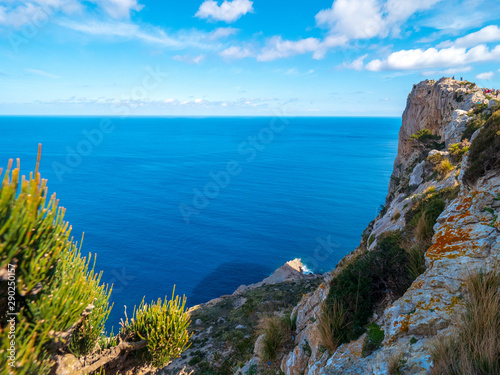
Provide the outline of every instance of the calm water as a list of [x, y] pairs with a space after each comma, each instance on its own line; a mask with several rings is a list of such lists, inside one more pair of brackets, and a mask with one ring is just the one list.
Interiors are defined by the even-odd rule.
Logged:
[[49, 192], [56, 192], [61, 204], [67, 208], [66, 218], [73, 226], [73, 234], [78, 240], [85, 231], [82, 253], [97, 252], [97, 268], [104, 271], [103, 281], [115, 283], [112, 299], [115, 305], [109, 322], [115, 325], [123, 315], [123, 305], [128, 305], [128, 312], [145, 296], [148, 301], [171, 293], [174, 283], [178, 292], [187, 295], [190, 306], [233, 291], [240, 285], [259, 281], [288, 260], [300, 257], [311, 270], [317, 272], [328, 271], [359, 243], [361, 232], [374, 217], [378, 206], [383, 203], [397, 148], [397, 134], [401, 121], [396, 118], [217, 118], [197, 119], [175, 118], [146, 118], [112, 119], [102, 122], [101, 118], [0, 117], [0, 166], [6, 166], [9, 158], [21, 158], [23, 174], [34, 168], [38, 142], [43, 144], [41, 173], [48, 180]]

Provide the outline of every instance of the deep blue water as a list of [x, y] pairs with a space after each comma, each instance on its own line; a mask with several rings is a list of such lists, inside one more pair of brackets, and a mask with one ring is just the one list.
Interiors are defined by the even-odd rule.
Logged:
[[[145, 294], [147, 301], [170, 294], [175, 283], [177, 292], [187, 295], [190, 306], [233, 291], [240, 285], [259, 281], [288, 260], [300, 257], [312, 271], [323, 272], [332, 269], [339, 260], [359, 244], [361, 232], [375, 216], [377, 208], [384, 200], [397, 148], [397, 134], [401, 121], [397, 118], [204, 118], [152, 118], [104, 119], [95, 117], [0, 117], [0, 166], [6, 166], [9, 158], [20, 158], [23, 174], [34, 169], [38, 142], [43, 144], [41, 175], [48, 179], [49, 193], [56, 192], [61, 204], [68, 209], [66, 218], [73, 226], [73, 234], [78, 240], [85, 231], [82, 253], [97, 253], [97, 269], [104, 271], [103, 280], [114, 284], [112, 299], [115, 305], [109, 322], [116, 326], [123, 313], [123, 305], [127, 305], [129, 313]], [[90, 132], [93, 145], [85, 135], [84, 131]], [[104, 128], [97, 133], [102, 122]]]

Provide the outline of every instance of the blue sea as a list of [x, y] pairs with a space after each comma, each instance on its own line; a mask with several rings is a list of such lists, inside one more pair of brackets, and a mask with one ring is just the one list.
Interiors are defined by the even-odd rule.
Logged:
[[330, 271], [339, 260], [358, 245], [363, 229], [376, 215], [377, 209], [384, 201], [397, 148], [398, 131], [402, 121], [398, 118], [136, 118], [66, 117], [0, 117], [0, 166], [6, 166], [9, 158], [20, 158], [23, 174], [34, 169], [38, 143], [43, 145], [41, 173], [48, 181], [49, 193], [56, 192], [62, 206], [67, 208], [66, 218], [73, 227], [72, 233], [78, 241], [85, 231], [82, 253], [97, 253], [96, 269], [104, 271], [102, 281], [114, 284], [112, 299], [114, 306], [108, 325], [117, 326], [126, 304], [128, 313], [145, 297], [147, 302], [170, 295], [175, 284], [177, 293], [185, 294], [191, 306], [234, 291], [239, 285], [258, 282], [288, 260], [300, 257], [311, 272]]

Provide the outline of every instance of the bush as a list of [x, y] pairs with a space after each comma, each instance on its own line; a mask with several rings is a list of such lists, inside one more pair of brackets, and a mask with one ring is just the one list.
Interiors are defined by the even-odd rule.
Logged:
[[431, 130], [427, 129], [423, 129], [418, 132], [410, 137], [410, 140], [414, 142], [415, 146], [423, 148], [424, 150], [429, 149], [442, 149], [443, 144], [439, 142], [441, 138], [440, 136], [432, 134]]
[[410, 138], [410, 139], [421, 142], [432, 141], [436, 141], [440, 139], [440, 137], [432, 134], [431, 130], [427, 129], [423, 129], [418, 132], [419, 133], [413, 134]]
[[[17, 312], [17, 374], [48, 374], [50, 356], [55, 353], [49, 350], [49, 346], [57, 348], [70, 344], [77, 355], [90, 351], [95, 345], [111, 308], [108, 303], [110, 290], [108, 286], [100, 284], [100, 274], [96, 274], [90, 264], [90, 258], [82, 258], [78, 248], [70, 236], [71, 227], [64, 221], [65, 210], [59, 207], [54, 194], [48, 199], [46, 180], [41, 179], [39, 172], [40, 148], [35, 173], [30, 174], [29, 180], [23, 177], [19, 185], [19, 159], [14, 170], [10, 161], [4, 176], [0, 194], [0, 271], [5, 272], [15, 264], [15, 276], [8, 286], [15, 289], [15, 304], [9, 312]], [[1, 340], [0, 347], [4, 350], [9, 347], [8, 335], [2, 333], [8, 328], [6, 315], [2, 314], [0, 325]], [[0, 298], [7, 298], [7, 282], [3, 280], [0, 284]], [[3, 369], [9, 369], [5, 354], [0, 360]], [[70, 343], [66, 342], [67, 337], [71, 339]]]
[[430, 374], [470, 374], [487, 375], [500, 373], [500, 286], [500, 274], [493, 271], [485, 274], [481, 272], [471, 275], [466, 282], [466, 288], [468, 292], [466, 299], [465, 311], [460, 317], [459, 315], [455, 334], [450, 337], [440, 339], [433, 349], [432, 356], [434, 365]]
[[[116, 338], [105, 339], [101, 335], [111, 307], [108, 303], [111, 291], [109, 286], [101, 283], [101, 274], [94, 271], [95, 258], [81, 256], [79, 247], [70, 235], [71, 227], [64, 220], [65, 209], [58, 206], [55, 194], [49, 198], [45, 180], [41, 179], [39, 168], [41, 150], [40, 146], [35, 172], [30, 174], [29, 178], [19, 178], [20, 163], [12, 170], [12, 159], [4, 175], [0, 192], [0, 274], [12, 276], [0, 279], [0, 298], [11, 304], [0, 304], [0, 353], [7, 353], [10, 347], [8, 312], [16, 314], [16, 374], [48, 374], [55, 362], [54, 357], [71, 353], [78, 357], [92, 352], [97, 346], [98, 341], [104, 346], [118, 344], [118, 349], [113, 348], [102, 358], [88, 366], [82, 361], [75, 361], [76, 367], [69, 369], [60, 364], [58, 371], [90, 373], [97, 371], [118, 357], [123, 350], [137, 350], [133, 343], [124, 341], [119, 344]], [[1, 374], [10, 374], [11, 362], [6, 354], [0, 357]], [[167, 327], [177, 324], [185, 318], [175, 306], [172, 310], [177, 312], [176, 318], [169, 315]], [[153, 313], [148, 315], [152, 322], [163, 322], [161, 312], [153, 309]], [[148, 334], [148, 343], [162, 343], [163, 337]], [[169, 345], [179, 345], [180, 340], [176, 338]], [[176, 331], [181, 336], [182, 326], [176, 326]], [[182, 346], [176, 346], [174, 352], [182, 351]]]
[[449, 146], [448, 150], [453, 159], [457, 162], [461, 161], [465, 153], [469, 150], [470, 144], [467, 140], [466, 138], [465, 140], [460, 143], [452, 144]]
[[480, 177], [493, 170], [500, 170], [500, 111], [496, 111], [485, 124], [482, 129], [472, 143], [469, 153], [469, 166], [464, 174], [464, 182], [470, 185], [474, 184]]
[[373, 251], [362, 254], [340, 272], [332, 281], [331, 287], [324, 308], [327, 314], [325, 320], [326, 322], [330, 321], [330, 325], [335, 328], [329, 331], [336, 335], [331, 339], [325, 340], [324, 347], [333, 347], [336, 345], [329, 345], [327, 341], [339, 344], [356, 339], [365, 331], [365, 327], [372, 315], [376, 305], [389, 295], [393, 298], [399, 298], [411, 284], [406, 268], [408, 261], [408, 254], [400, 245], [402, 238], [401, 233], [395, 232], [379, 239], [379, 243]]
[[175, 295], [175, 287], [171, 299], [163, 302], [161, 299], [148, 305], [143, 300], [140, 306], [135, 310], [133, 319], [127, 329], [143, 340], [147, 340], [147, 350], [146, 359], [156, 367], [163, 366], [172, 360], [178, 358], [187, 347], [190, 336], [187, 329], [190, 323], [190, 318], [185, 310], [186, 298], [181, 298]]
[[442, 175], [446, 175], [454, 169], [454, 167], [452, 163], [447, 159], [445, 159], [435, 166], [434, 170], [438, 172], [438, 173]]

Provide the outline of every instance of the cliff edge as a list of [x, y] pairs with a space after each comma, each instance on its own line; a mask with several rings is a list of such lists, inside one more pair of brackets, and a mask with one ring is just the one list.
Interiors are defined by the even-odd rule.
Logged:
[[[497, 269], [500, 262], [500, 221], [496, 219], [500, 213], [500, 168], [483, 171], [473, 183], [463, 183], [470, 164], [469, 150], [484, 124], [498, 108], [498, 98], [485, 95], [482, 89], [472, 83], [444, 78], [436, 82], [427, 80], [415, 85], [409, 95], [399, 136], [398, 151], [384, 209], [365, 231], [360, 246], [343, 260], [332, 273], [327, 276], [317, 290], [303, 298], [293, 311], [297, 319], [297, 331], [294, 349], [283, 356], [280, 367], [286, 375], [367, 374], [429, 374], [433, 365], [432, 350], [437, 338], [452, 334], [458, 316], [464, 309], [465, 282], [472, 273]], [[377, 300], [368, 320], [374, 328], [352, 340], [344, 338], [335, 350], [325, 348], [322, 327], [333, 297], [340, 299], [337, 289], [350, 269], [355, 269], [356, 263], [369, 264], [365, 259], [385, 259], [373, 253], [386, 251], [387, 238], [404, 238], [397, 244], [417, 257], [422, 256], [421, 264], [411, 259], [399, 268], [417, 266], [418, 270], [411, 272], [414, 279], [402, 295], [394, 288], [388, 287], [383, 298]], [[379, 332], [384, 339], [377, 345], [371, 345], [375, 333]]]

